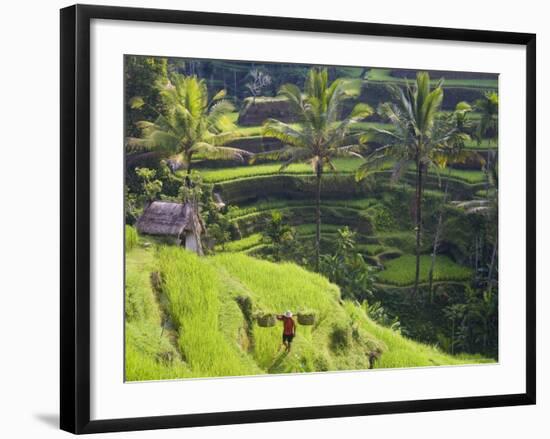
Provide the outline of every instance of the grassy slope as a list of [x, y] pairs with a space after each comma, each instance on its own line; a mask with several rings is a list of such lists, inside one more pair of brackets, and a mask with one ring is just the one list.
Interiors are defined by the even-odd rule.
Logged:
[[228, 252], [239, 252], [248, 250], [261, 244], [263, 236], [259, 233], [254, 233], [244, 238], [237, 240], [229, 242], [225, 245], [223, 249], [219, 249]]
[[[190, 372], [186, 365], [181, 361], [181, 357], [171, 341], [169, 331], [162, 331], [161, 324], [161, 311], [150, 283], [150, 273], [156, 270], [156, 263], [153, 251], [136, 247], [126, 253], [126, 277], [125, 300], [126, 379], [133, 380], [138, 376], [140, 380], [167, 379], [189, 376]], [[174, 358], [169, 366], [162, 360], [170, 356]]]
[[[126, 309], [131, 311], [126, 323], [126, 377], [129, 381], [191, 377], [222, 376], [352, 369], [364, 369], [368, 367], [367, 352], [378, 347], [385, 352], [375, 367], [403, 367], [474, 363], [487, 361], [479, 357], [452, 357], [434, 348], [414, 342], [387, 328], [381, 327], [369, 319], [361, 308], [354, 304], [341, 302], [338, 288], [321, 276], [307, 271], [293, 264], [275, 264], [239, 254], [228, 253], [202, 258], [177, 247], [143, 248], [138, 246], [127, 253], [127, 268]], [[250, 327], [236, 301], [236, 297], [249, 297], [254, 311], [315, 310], [319, 322], [313, 327], [299, 326], [292, 353], [288, 356], [279, 351], [281, 327], [260, 328], [254, 322]], [[163, 277], [163, 290], [167, 297], [166, 307], [177, 331], [165, 331], [161, 337], [161, 309], [150, 286], [149, 273], [159, 269]], [[347, 346], [334, 347], [331, 335], [335, 326], [343, 327], [349, 335]], [[173, 360], [163, 361], [169, 351]]]

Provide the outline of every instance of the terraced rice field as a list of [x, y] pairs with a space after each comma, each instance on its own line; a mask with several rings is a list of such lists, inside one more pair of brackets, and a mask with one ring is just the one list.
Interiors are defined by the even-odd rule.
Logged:
[[[407, 286], [414, 283], [414, 277], [416, 260], [414, 255], [405, 255], [394, 259], [387, 261], [385, 268], [379, 275], [378, 282], [400, 286]], [[471, 278], [472, 274], [472, 270], [455, 263], [449, 258], [445, 256], [438, 256], [434, 272], [434, 280], [439, 281], [465, 281]], [[427, 282], [431, 259], [430, 255], [422, 255], [420, 262], [420, 282]]]
[[[293, 164], [281, 171], [281, 165], [277, 163], [267, 163], [269, 164], [248, 165], [223, 168], [202, 168], [201, 173], [205, 182], [212, 183], [217, 183], [241, 179], [258, 177], [276, 175], [313, 175], [313, 171], [310, 165], [305, 163]], [[471, 184], [481, 183], [485, 181], [486, 177], [483, 171], [456, 169], [451, 169], [449, 178]], [[362, 163], [362, 159], [350, 158], [338, 158], [333, 161], [337, 170], [336, 173], [327, 169], [326, 174], [354, 174]], [[438, 173], [431, 169], [430, 175], [437, 177]], [[445, 176], [449, 175], [447, 170], [444, 170], [439, 173]], [[185, 171], [179, 171], [180, 175]], [[388, 169], [391, 165], [386, 166]]]

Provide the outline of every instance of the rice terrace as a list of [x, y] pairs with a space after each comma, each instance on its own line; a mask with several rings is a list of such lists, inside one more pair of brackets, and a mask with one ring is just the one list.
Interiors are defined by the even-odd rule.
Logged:
[[125, 378], [131, 381], [458, 365], [498, 362], [498, 75], [493, 73], [412, 70], [375, 67], [328, 66], [241, 61], [170, 58], [125, 55]]

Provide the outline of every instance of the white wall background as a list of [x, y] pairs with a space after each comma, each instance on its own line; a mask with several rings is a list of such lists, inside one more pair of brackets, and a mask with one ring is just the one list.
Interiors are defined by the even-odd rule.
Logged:
[[[0, 211], [0, 335], [0, 435], [8, 438], [29, 437], [51, 438], [67, 435], [58, 430], [58, 329], [59, 237], [58, 228], [59, 120], [58, 116], [59, 90], [58, 9], [71, 3], [58, 0], [46, 2], [27, 0], [3, 5], [0, 26], [0, 118], [1, 122], [0, 189], [2, 200]], [[543, 317], [549, 310], [549, 301], [543, 297], [550, 281], [545, 269], [550, 261], [542, 249], [550, 244], [550, 235], [543, 225], [549, 221], [550, 209], [544, 202], [550, 189], [550, 177], [544, 168], [550, 153], [542, 147], [547, 139], [542, 128], [547, 117], [543, 102], [550, 99], [550, 90], [544, 80], [549, 74], [550, 29], [547, 25], [548, 12], [543, 2], [532, 0], [513, 2], [466, 0], [446, 3], [441, 0], [394, 0], [389, 3], [346, 0], [331, 1], [323, 0], [312, 1], [280, 0], [269, 2], [238, 0], [143, 1], [105, 0], [98, 2], [89, 3], [317, 18], [529, 32], [538, 33], [538, 185], [538, 346], [539, 350], [538, 405], [534, 407], [521, 407], [294, 422], [131, 433], [103, 436], [120, 437], [168, 438], [173, 437], [206, 438], [231, 437], [271, 439], [282, 435], [327, 437], [350, 436], [360, 437], [461, 438], [496, 437], [500, 438], [545, 437], [550, 429], [544, 415], [550, 411], [550, 381], [545, 377], [544, 369], [548, 367], [548, 339], [550, 327]]]

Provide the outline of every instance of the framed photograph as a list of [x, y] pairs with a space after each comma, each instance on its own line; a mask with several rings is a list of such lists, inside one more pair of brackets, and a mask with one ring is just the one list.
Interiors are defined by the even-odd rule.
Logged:
[[535, 404], [535, 38], [533, 34], [195, 12], [76, 5], [61, 10], [61, 428], [74, 433], [87, 433]]

